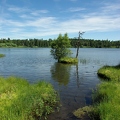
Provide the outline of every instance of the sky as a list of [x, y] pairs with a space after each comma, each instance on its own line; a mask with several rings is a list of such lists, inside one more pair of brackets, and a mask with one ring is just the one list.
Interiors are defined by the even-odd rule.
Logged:
[[82, 32], [80, 33], [85, 32], [82, 36], [82, 38], [88, 39], [105, 40], [120, 40], [120, 0], [0, 0], [0, 38], [21, 39], [30, 39], [34, 38], [41, 39], [56, 39], [60, 33], [63, 34], [67, 33], [70, 39], [71, 38], [78, 38], [79, 34], [78, 35], [79, 31]]

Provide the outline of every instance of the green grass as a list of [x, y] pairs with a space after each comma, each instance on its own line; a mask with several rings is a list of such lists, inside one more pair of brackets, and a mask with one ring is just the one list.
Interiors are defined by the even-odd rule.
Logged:
[[0, 77], [0, 120], [31, 120], [46, 119], [48, 114], [52, 113], [58, 102], [58, 97], [56, 92], [53, 88], [51, 84], [47, 83], [44, 81], [42, 81], [36, 84], [29, 84], [25, 79], [13, 77], [5, 78]]
[[116, 65], [118, 66], [105, 66], [99, 69], [98, 71], [98, 75], [103, 78], [111, 81], [120, 81], [120, 65]]
[[77, 58], [67, 57], [63, 57], [65, 58], [61, 58], [59, 61], [60, 63], [73, 64], [78, 63], [78, 59]]
[[119, 114], [120, 110], [120, 83], [106, 82], [104, 82], [98, 86], [97, 90], [94, 94], [93, 97], [94, 101], [94, 105], [96, 113], [96, 117], [97, 115], [99, 119], [100, 117], [100, 120], [120, 120], [120, 112]]
[[4, 54], [0, 54], [0, 58], [2, 57], [6, 57], [5, 56]]
[[[104, 78], [104, 81], [99, 85], [98, 86], [96, 91], [94, 92], [93, 96], [95, 112], [93, 112], [97, 115], [95, 116], [98, 116], [100, 120], [120, 120], [120, 112], [119, 114], [120, 110], [120, 65], [116, 65], [118, 66], [105, 66], [101, 68], [98, 71], [98, 75], [103, 78]], [[106, 81], [107, 80], [109, 81]]]
[[[120, 120], [120, 78], [120, 65], [116, 65], [118, 66], [105, 66], [99, 69], [98, 71], [98, 75], [104, 79], [104, 81], [102, 81], [102, 83], [97, 86], [96, 90], [94, 90], [93, 95], [93, 104], [92, 106], [84, 107], [79, 109], [74, 112], [74, 115], [80, 118], [85, 115], [87, 114], [90, 118], [92, 120]], [[85, 109], [86, 108], [88, 109]]]

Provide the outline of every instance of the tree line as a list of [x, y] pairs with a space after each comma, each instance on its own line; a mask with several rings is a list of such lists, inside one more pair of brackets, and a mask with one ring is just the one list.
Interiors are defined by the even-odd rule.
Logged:
[[[0, 42], [0, 47], [48, 47], [46, 48], [51, 47], [51, 42], [55, 40], [53, 39], [46, 40], [40, 39], [34, 39], [36, 38], [32, 39], [13, 39], [7, 38], [9, 39], [2, 39], [1, 37]], [[80, 47], [83, 48], [120, 48], [120, 40], [114, 41], [106, 40], [102, 40], [86, 39], [80, 39]], [[78, 38], [69, 38], [71, 45], [73, 48], [77, 47]]]

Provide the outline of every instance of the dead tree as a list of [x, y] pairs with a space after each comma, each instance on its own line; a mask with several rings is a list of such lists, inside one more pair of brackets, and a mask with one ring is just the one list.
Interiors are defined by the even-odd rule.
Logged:
[[77, 44], [77, 48], [76, 59], [78, 57], [80, 45], [80, 40], [82, 37], [81, 36], [86, 32], [80, 32], [79, 30], [79, 35], [78, 40], [76, 46]]

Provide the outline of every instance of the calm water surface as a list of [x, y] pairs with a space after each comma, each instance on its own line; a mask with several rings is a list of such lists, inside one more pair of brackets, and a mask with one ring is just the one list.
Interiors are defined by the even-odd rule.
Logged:
[[[79, 61], [78, 65], [66, 65], [58, 63], [54, 60], [50, 54], [50, 49], [48, 48], [0, 48], [0, 53], [4, 54], [7, 56], [5, 57], [0, 59], [0, 76], [8, 77], [9, 76], [15, 76], [22, 77], [26, 79], [31, 83], [35, 83], [40, 80], [44, 80], [50, 82], [58, 92], [60, 96], [62, 106], [59, 112], [51, 115], [49, 118], [51, 120], [77, 120], [77, 119], [73, 117], [72, 112], [80, 107], [91, 104], [91, 97], [92, 89], [94, 89], [99, 82], [100, 84], [100, 80], [97, 75], [97, 70], [104, 65], [116, 65], [120, 63], [120, 49], [111, 49], [93, 48], [81, 48], [79, 52]], [[73, 56], [77, 55], [76, 54], [76, 49], [71, 49], [73, 52]]]

